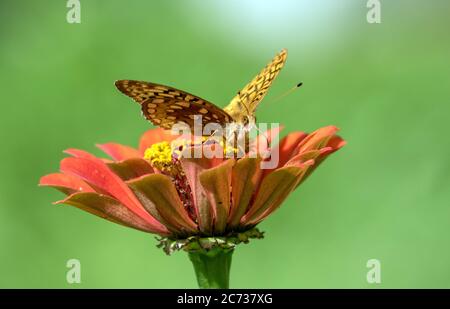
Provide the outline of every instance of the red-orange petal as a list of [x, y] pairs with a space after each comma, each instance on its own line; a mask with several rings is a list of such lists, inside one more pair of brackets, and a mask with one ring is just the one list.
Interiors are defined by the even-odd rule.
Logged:
[[314, 163], [314, 161], [310, 160], [299, 166], [288, 166], [275, 170], [264, 178], [259, 189], [253, 204], [241, 220], [241, 225], [254, 225], [258, 223], [280, 206], [287, 196], [290, 194], [306, 171], [308, 167]]
[[320, 154], [315, 160], [315, 164], [309, 168], [304, 176], [301, 180], [297, 185], [297, 186], [304, 182], [313, 172], [330, 154], [338, 150], [344, 146], [347, 142], [340, 137], [336, 135], [335, 135], [330, 138], [330, 139], [325, 147], [320, 150]]
[[168, 176], [161, 174], [152, 174], [127, 182], [129, 186], [133, 189], [137, 197], [148, 212], [165, 224], [172, 233], [179, 235], [188, 235], [193, 233], [197, 233], [197, 226], [188, 215], [179, 197], [176, 189], [170, 178]]
[[221, 164], [225, 160], [222, 158], [213, 158], [209, 159], [203, 154], [198, 158], [191, 158], [187, 157], [187, 154], [195, 154], [196, 149], [199, 149], [203, 151], [208, 151], [216, 148], [215, 147], [223, 153], [223, 149], [218, 145], [205, 145], [201, 146], [191, 147], [185, 149], [180, 160], [181, 165], [192, 192], [195, 211], [197, 218], [200, 231], [206, 234], [212, 233], [213, 229], [213, 210], [206, 196], [205, 191], [201, 185], [199, 179], [199, 174], [205, 170], [212, 168]]
[[293, 132], [287, 135], [280, 141], [279, 148], [280, 158], [279, 162], [279, 166], [284, 166], [284, 165], [293, 155], [294, 154], [294, 150], [297, 146], [307, 135], [307, 134], [303, 132], [297, 131], [298, 132]]
[[129, 180], [140, 177], [145, 175], [154, 173], [154, 170], [148, 161], [140, 158], [131, 158], [133, 159], [123, 160], [125, 161], [107, 163], [108, 167], [124, 181]]
[[170, 130], [165, 130], [161, 128], [154, 128], [156, 129], [151, 129], [147, 131], [141, 136], [139, 146], [139, 151], [143, 157], [145, 150], [153, 145], [153, 144], [165, 141], [170, 142], [177, 138], [179, 136], [175, 135], [172, 135]]
[[231, 177], [231, 173], [235, 160], [233, 159], [229, 159], [221, 164], [210, 169], [204, 171], [199, 174], [199, 179], [210, 205], [212, 208], [214, 216], [214, 225], [213, 229], [214, 233], [221, 234], [225, 231], [228, 219], [230, 208], [230, 197]]
[[107, 193], [118, 200], [133, 212], [153, 226], [155, 231], [165, 234], [168, 232], [166, 228], [146, 211], [134, 195], [130, 188], [101, 160], [95, 157], [91, 158], [79, 157], [77, 158], [66, 158], [61, 161], [60, 168], [62, 172], [76, 176], [80, 178]]
[[341, 138], [340, 136], [336, 135], [334, 135], [328, 142], [326, 146], [329, 147], [331, 147], [333, 149], [332, 152], [339, 150], [341, 148], [346, 145], [346, 141]]
[[[296, 166], [301, 165], [305, 162], [312, 159], [314, 160], [319, 156], [321, 155], [322, 151], [320, 150], [310, 150], [308, 151], [302, 152], [292, 157], [284, 166]], [[326, 149], [328, 148], [324, 148], [322, 149]]]
[[66, 175], [61, 173], [55, 173], [42, 176], [39, 183], [40, 186], [47, 186], [52, 187], [62, 192], [67, 195], [73, 194], [73, 193], [82, 191], [87, 192], [94, 192], [95, 190], [84, 181], [79, 178], [70, 175]]
[[259, 134], [255, 139], [250, 142], [250, 148], [249, 152], [254, 158], [254, 154], [265, 155], [266, 151], [270, 148], [270, 145], [273, 141], [276, 136], [279, 136], [280, 132], [283, 130], [284, 126], [280, 126], [272, 128], [271, 128], [262, 133]]
[[298, 153], [310, 150], [320, 149], [326, 146], [329, 141], [334, 134], [340, 129], [334, 126], [326, 126], [319, 129], [310, 134], [300, 142], [295, 151], [295, 153]]
[[262, 179], [274, 170], [278, 168], [282, 167], [294, 156], [298, 153], [298, 149], [296, 150], [300, 142], [308, 136], [305, 132], [296, 131], [298, 132], [293, 132], [288, 134], [288, 135], [281, 139], [280, 143], [271, 148], [270, 152], [272, 157], [278, 154], [278, 163], [276, 167], [271, 169], [266, 169], [262, 170]]
[[142, 156], [140, 152], [138, 150], [128, 146], [123, 145], [116, 143], [107, 143], [105, 144], [97, 144], [96, 146], [103, 151], [113, 159], [116, 161], [120, 161], [135, 158], [141, 158]]
[[232, 181], [231, 185], [232, 191], [232, 202], [228, 222], [230, 228], [234, 228], [238, 226], [240, 222], [240, 220], [247, 210], [252, 196], [256, 189], [257, 183], [255, 183], [254, 176], [259, 168], [261, 158], [244, 158], [237, 160], [237, 161], [232, 170]]
[[[64, 154], [65, 153], [77, 158], [81, 158], [97, 160], [98, 158], [90, 153], [86, 151], [78, 149], [73, 148], [69, 148], [69, 149], [64, 150]], [[103, 160], [102, 158], [101, 160]]]
[[205, 158], [200, 158], [196, 159], [192, 158], [182, 158], [180, 162], [181, 162], [182, 168], [186, 176], [186, 178], [191, 189], [194, 206], [197, 219], [200, 231], [206, 234], [211, 234], [213, 226], [213, 212], [205, 193], [204, 190], [199, 181], [199, 174], [203, 171], [210, 168], [211, 161]]
[[65, 199], [57, 202], [54, 204], [67, 204], [78, 208], [100, 217], [116, 223], [143, 231], [161, 233], [158, 231], [154, 230], [153, 226], [135, 214], [117, 200], [111, 197], [91, 192], [79, 192], [81, 193], [76, 193], [69, 196]]

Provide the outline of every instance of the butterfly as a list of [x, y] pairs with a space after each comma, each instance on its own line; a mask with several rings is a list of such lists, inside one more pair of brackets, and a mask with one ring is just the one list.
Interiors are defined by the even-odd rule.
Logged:
[[177, 122], [185, 122], [192, 130], [194, 126], [194, 121], [198, 115], [201, 115], [202, 126], [208, 123], [216, 123], [224, 126], [228, 124], [233, 124], [237, 127], [247, 129], [255, 126], [256, 119], [255, 114], [256, 109], [284, 65], [287, 58], [287, 50], [285, 49], [278, 53], [266, 67], [235, 96], [227, 106], [223, 109], [204, 99], [184, 91], [171, 87], [144, 81], [128, 80], [119, 80], [114, 83], [117, 89], [141, 105], [141, 109], [143, 114], [151, 123], [164, 129], [171, 129]]

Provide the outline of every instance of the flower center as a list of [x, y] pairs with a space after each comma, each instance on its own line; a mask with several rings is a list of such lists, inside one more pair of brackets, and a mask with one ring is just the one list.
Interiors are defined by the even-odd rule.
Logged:
[[178, 144], [171, 144], [165, 141], [166, 142], [154, 143], [151, 147], [147, 148], [144, 154], [144, 159], [149, 160], [152, 166], [170, 177], [176, 188], [177, 192], [184, 207], [193, 221], [197, 222], [191, 189], [182, 168], [179, 160], [182, 148], [188, 143], [186, 141], [182, 141]]
[[146, 149], [144, 155], [144, 159], [150, 161], [151, 165], [161, 171], [171, 173], [173, 168], [172, 151], [170, 144], [165, 141], [164, 142], [156, 143], [150, 147]]

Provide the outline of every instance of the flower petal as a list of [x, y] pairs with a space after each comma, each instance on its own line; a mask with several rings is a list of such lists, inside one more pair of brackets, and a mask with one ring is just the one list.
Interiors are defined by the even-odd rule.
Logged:
[[317, 130], [310, 134], [300, 142], [296, 149], [295, 153], [298, 153], [310, 150], [320, 149], [326, 146], [328, 142], [331, 138], [339, 129], [334, 126], [326, 126], [328, 127], [323, 127]]
[[257, 184], [254, 180], [254, 176], [259, 166], [261, 158], [243, 158], [238, 160], [233, 167], [232, 174], [232, 181], [231, 185], [232, 191], [232, 204], [228, 220], [230, 228], [234, 228], [239, 225], [240, 220], [247, 210], [250, 201]]
[[307, 161], [312, 159], [316, 159], [321, 153], [321, 150], [312, 150], [304, 152], [303, 152], [296, 155], [291, 158], [284, 166], [295, 166], [300, 165]]
[[[211, 205], [210, 205], [205, 192], [199, 181], [199, 174], [203, 171], [219, 165], [224, 160], [218, 158], [208, 159], [203, 155], [199, 158], [192, 158], [186, 157], [187, 153], [195, 153], [195, 146], [185, 149], [180, 160], [181, 165], [192, 192], [193, 201], [200, 231], [206, 234], [212, 233], [213, 229], [213, 211]], [[212, 146], [204, 145], [203, 148], [213, 147]]]
[[140, 152], [138, 150], [131, 147], [115, 143], [108, 143], [104, 144], [97, 144], [96, 146], [103, 151], [113, 159], [117, 161], [120, 161], [135, 158], [141, 158], [142, 156]]
[[116, 199], [96, 193], [90, 192], [81, 192], [71, 195], [63, 200], [57, 202], [54, 204], [66, 204], [71, 205], [98, 216], [113, 222], [147, 232], [152, 232], [154, 228], [141, 218], [132, 212], [118, 201]]
[[187, 214], [179, 197], [176, 189], [171, 180], [168, 176], [160, 174], [153, 174], [128, 182], [128, 184], [133, 190], [145, 209], [162, 222], [174, 233], [180, 235], [197, 233], [197, 226]]
[[306, 171], [308, 167], [314, 163], [314, 161], [310, 160], [299, 166], [289, 166], [278, 169], [266, 176], [262, 182], [257, 194], [255, 201], [248, 212], [244, 216], [241, 221], [241, 224], [246, 225], [255, 225], [280, 206], [283, 201], [294, 188]]
[[346, 141], [341, 138], [340, 136], [336, 135], [334, 135], [329, 141], [327, 144], [327, 147], [331, 147], [333, 149], [331, 152], [337, 151], [338, 150], [344, 146], [346, 145]]
[[154, 173], [152, 166], [146, 160], [139, 158], [134, 158], [126, 160], [119, 162], [115, 162], [107, 163], [108, 167], [124, 181], [140, 177], [145, 175]]
[[253, 140], [250, 143], [249, 150], [249, 154], [253, 157], [255, 157], [255, 154], [263, 155], [267, 152], [270, 147], [270, 145], [274, 139], [275, 137], [279, 136], [280, 132], [283, 130], [284, 126], [280, 126], [272, 128], [271, 128], [260, 134]]
[[67, 149], [63, 152], [77, 158], [81, 158], [97, 160], [99, 159], [95, 156], [86, 151], [73, 148], [69, 148], [71, 149]]
[[297, 148], [299, 144], [307, 135], [306, 133], [298, 131], [299, 132], [294, 132], [289, 134], [282, 139], [278, 145], [276, 145], [270, 149], [270, 154], [271, 152], [270, 158], [278, 155], [278, 163], [276, 167], [269, 169], [267, 168], [262, 170], [262, 174], [261, 179], [262, 179], [276, 169], [282, 167], [294, 156], [299, 153]]
[[340, 137], [336, 135], [335, 135], [330, 138], [330, 139], [325, 147], [320, 150], [320, 154], [315, 160], [315, 164], [309, 168], [304, 176], [301, 180], [297, 185], [297, 186], [304, 182], [321, 163], [332, 153], [338, 150], [344, 146], [345, 146], [346, 142]]
[[170, 130], [165, 130], [161, 128], [154, 128], [156, 129], [151, 129], [145, 132], [141, 137], [139, 146], [139, 150], [142, 156], [144, 154], [146, 149], [152, 146], [153, 144], [165, 141], [170, 142], [178, 137], [178, 135], [172, 135]]
[[85, 182], [79, 178], [70, 175], [66, 175], [61, 173], [54, 173], [50, 174], [41, 177], [39, 184], [41, 186], [49, 186], [55, 188], [60, 191], [67, 195], [73, 194], [73, 193], [81, 191], [90, 192], [96, 191]]
[[93, 156], [89, 158], [82, 157], [74, 158], [66, 158], [62, 160], [60, 168], [62, 172], [76, 176], [97, 187], [118, 200], [130, 210], [153, 226], [155, 233], [167, 234], [167, 229], [147, 212], [145, 210], [128, 186], [115, 174], [111, 171], [105, 163], [96, 157]]
[[230, 197], [231, 177], [231, 173], [235, 160], [233, 159], [229, 159], [218, 166], [204, 171], [199, 174], [199, 179], [202, 186], [205, 191], [207, 199], [212, 208], [214, 216], [214, 233], [221, 234], [225, 231], [230, 209]]
[[284, 166], [285, 163], [293, 156], [294, 150], [297, 146], [307, 135], [307, 134], [303, 132], [297, 131], [298, 132], [293, 132], [284, 137], [280, 142], [279, 147], [280, 158], [279, 161], [279, 166]]

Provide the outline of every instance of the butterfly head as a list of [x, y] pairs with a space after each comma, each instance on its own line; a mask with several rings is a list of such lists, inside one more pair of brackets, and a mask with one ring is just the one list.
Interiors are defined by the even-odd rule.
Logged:
[[254, 115], [254, 110], [250, 110], [240, 99], [239, 97], [235, 97], [228, 106], [224, 108], [224, 111], [228, 113], [230, 115], [234, 122], [242, 126], [254, 125], [256, 121], [256, 119]]

